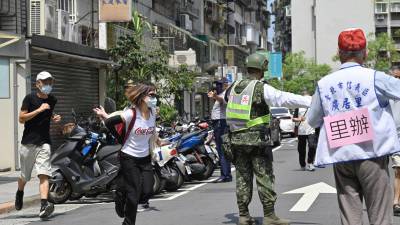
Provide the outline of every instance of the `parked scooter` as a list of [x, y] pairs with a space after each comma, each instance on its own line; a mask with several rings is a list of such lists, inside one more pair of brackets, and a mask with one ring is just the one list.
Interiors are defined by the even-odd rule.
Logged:
[[208, 137], [208, 129], [199, 130], [192, 132], [182, 136], [180, 140], [177, 142], [176, 147], [179, 153], [179, 157], [182, 161], [186, 162], [189, 167], [187, 167], [187, 172], [186, 174], [189, 179], [202, 180], [208, 179], [212, 175], [218, 162], [216, 154], [212, 151], [210, 147], [205, 145], [206, 138]]
[[65, 142], [55, 151], [51, 157], [51, 162], [53, 169], [52, 177], [49, 180], [50, 189], [48, 199], [50, 202], [58, 204], [63, 203], [69, 199], [78, 199], [83, 196], [94, 197], [101, 193], [107, 192], [113, 189], [115, 185], [114, 182], [120, 168], [119, 160], [118, 156], [121, 145], [110, 145], [105, 131], [98, 133], [91, 131], [92, 121], [89, 120], [86, 124], [86, 129], [77, 123], [74, 111], [73, 116], [75, 120], [75, 124]]
[[[153, 161], [154, 163], [155, 173], [160, 179], [161, 185], [159, 186], [164, 186], [166, 191], [176, 191], [183, 185], [184, 181], [184, 175], [186, 170], [184, 164], [176, 158], [178, 154], [176, 150], [172, 144], [160, 147], [157, 147], [154, 153]], [[156, 190], [156, 193], [160, 191], [162, 190]], [[165, 182], [165, 184], [162, 183]]]

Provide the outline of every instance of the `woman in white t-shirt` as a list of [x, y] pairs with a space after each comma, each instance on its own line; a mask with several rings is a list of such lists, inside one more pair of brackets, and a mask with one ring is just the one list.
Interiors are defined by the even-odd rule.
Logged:
[[[105, 122], [107, 127], [114, 133], [116, 133], [114, 128], [116, 124], [123, 122], [126, 128], [125, 130], [126, 134], [122, 142], [124, 143], [122, 148], [120, 157], [121, 167], [121, 173], [124, 180], [124, 192], [117, 192], [116, 201], [116, 210], [118, 215], [125, 218], [122, 225], [134, 225], [136, 220], [136, 215], [138, 204], [140, 199], [148, 199], [151, 195], [154, 182], [153, 170], [150, 153], [153, 144], [161, 144], [158, 138], [156, 138], [156, 120], [155, 109], [157, 101], [154, 85], [150, 84], [137, 84], [129, 94], [129, 99], [133, 107], [125, 110], [121, 115], [108, 118]], [[130, 123], [134, 117], [135, 119], [134, 123]]]

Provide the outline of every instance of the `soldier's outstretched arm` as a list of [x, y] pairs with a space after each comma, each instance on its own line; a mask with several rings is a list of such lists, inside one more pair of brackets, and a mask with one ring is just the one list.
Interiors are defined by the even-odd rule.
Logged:
[[316, 88], [316, 90], [312, 99], [311, 105], [308, 111], [306, 120], [309, 125], [314, 128], [322, 127], [324, 114], [322, 107], [320, 96], [318, 88]]
[[309, 96], [304, 96], [293, 94], [294, 93], [285, 92], [278, 90], [267, 84], [264, 84], [264, 98], [267, 104], [274, 107], [278, 107], [297, 108], [307, 108], [310, 106], [311, 102], [311, 97]]

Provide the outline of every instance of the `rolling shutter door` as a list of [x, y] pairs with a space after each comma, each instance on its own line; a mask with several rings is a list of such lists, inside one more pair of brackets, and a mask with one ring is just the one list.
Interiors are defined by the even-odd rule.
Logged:
[[64, 140], [62, 133], [63, 125], [74, 121], [71, 114], [71, 110], [74, 109], [78, 116], [85, 118], [92, 114], [92, 109], [99, 104], [99, 72], [97, 68], [80, 66], [71, 64], [66, 64], [44, 60], [34, 59], [33, 57], [31, 64], [32, 84], [32, 90], [35, 90], [36, 75], [40, 72], [45, 70], [51, 73], [55, 78], [55, 82], [52, 93], [58, 100], [54, 113], [62, 115], [62, 121], [58, 124], [52, 123], [51, 127], [52, 149], [53, 150], [60, 146]]

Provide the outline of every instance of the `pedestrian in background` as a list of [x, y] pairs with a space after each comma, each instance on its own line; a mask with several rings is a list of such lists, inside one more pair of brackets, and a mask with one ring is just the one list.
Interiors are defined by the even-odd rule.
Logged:
[[49, 184], [48, 180], [51, 174], [50, 154], [51, 156], [50, 123], [52, 121], [57, 123], [61, 121], [61, 116], [53, 113], [57, 101], [56, 97], [51, 94], [54, 81], [53, 75], [45, 71], [41, 71], [36, 78], [36, 85], [37, 91], [29, 94], [24, 98], [19, 116], [19, 122], [25, 125], [19, 153], [20, 155], [21, 175], [18, 181], [18, 190], [16, 194], [15, 209], [20, 211], [23, 207], [23, 203], [24, 189], [27, 182], [30, 181], [33, 168], [34, 166], [40, 181], [39, 187], [41, 202], [41, 206], [39, 214], [39, 218], [45, 218], [51, 215], [54, 210], [54, 205], [48, 202]]
[[[393, 214], [392, 205], [393, 197], [388, 168], [388, 156], [400, 151], [400, 145], [391, 111], [388, 105], [390, 99], [400, 100], [400, 80], [381, 72], [366, 68], [362, 66], [367, 58], [367, 42], [364, 33], [361, 29], [348, 29], [340, 33], [338, 39], [339, 57], [342, 64], [339, 70], [328, 75], [320, 80], [308, 114], [307, 121], [313, 127], [322, 127], [316, 154], [315, 165], [333, 164], [341, 221], [342, 225], [363, 225], [363, 207], [364, 199], [370, 224], [378, 225], [392, 225]], [[364, 138], [365, 142], [357, 142], [357, 138]], [[373, 132], [373, 137], [369, 136], [371, 128]], [[329, 147], [334, 144], [339, 144], [338, 147]], [[325, 124], [323, 119], [331, 121]], [[345, 117], [352, 114], [351, 118]]]
[[[296, 125], [298, 130], [298, 144], [299, 162], [301, 170], [315, 171], [314, 163], [316, 148], [316, 134], [315, 129], [310, 126], [305, 119], [307, 115], [309, 108], [299, 108], [295, 110], [293, 121], [297, 123]], [[303, 96], [308, 96], [310, 99], [311, 97], [307, 91], [303, 91]], [[308, 145], [308, 153], [307, 162], [306, 160], [307, 147]]]
[[[400, 162], [400, 153], [397, 153], [392, 155], [392, 166], [394, 170], [395, 175], [394, 182], [394, 193], [393, 208], [393, 212], [395, 216], [400, 216]], [[393, 117], [396, 125], [398, 137], [400, 133], [400, 101], [389, 100], [391, 101], [389, 101], [391, 108]], [[399, 66], [393, 66], [390, 72], [392, 76], [398, 79], [400, 78], [400, 70]]]
[[120, 123], [124, 123], [126, 130], [124, 140], [121, 141], [123, 144], [120, 155], [121, 169], [123, 180], [123, 190], [118, 190], [115, 200], [117, 214], [121, 217], [124, 217], [123, 225], [134, 225], [136, 221], [136, 217], [139, 201], [143, 199], [148, 200], [152, 194], [154, 182], [153, 171], [153, 167], [151, 163], [151, 153], [157, 144], [161, 147], [161, 140], [156, 137], [156, 109], [157, 101], [154, 84], [137, 84], [129, 92], [129, 99], [131, 103], [131, 107], [120, 115], [112, 116], [106, 119], [105, 123], [107, 127], [116, 137], [120, 137], [114, 126]]
[[213, 90], [208, 93], [208, 97], [215, 101], [211, 114], [212, 123], [214, 131], [214, 136], [216, 144], [217, 151], [219, 156], [219, 160], [221, 168], [221, 175], [216, 181], [217, 183], [222, 182], [231, 182], [232, 180], [231, 167], [231, 163], [224, 155], [222, 148], [222, 136], [226, 131], [227, 127], [226, 122], [226, 103], [224, 99], [225, 94], [225, 90], [229, 87], [228, 81], [225, 77], [220, 80], [215, 82], [216, 84], [216, 90]]
[[264, 74], [268, 67], [268, 57], [263, 54], [255, 53], [247, 57], [246, 62], [249, 78], [236, 82], [226, 91], [225, 100], [227, 103], [227, 121], [229, 128], [229, 133], [223, 137], [224, 141], [226, 156], [229, 156], [236, 167], [236, 190], [237, 202], [239, 210], [239, 225], [253, 225], [257, 222], [250, 215], [248, 207], [252, 199], [253, 187], [253, 177], [256, 176], [256, 181], [259, 197], [263, 207], [263, 225], [288, 225], [289, 221], [279, 218], [276, 214], [275, 210], [276, 194], [274, 190], [274, 183], [272, 147], [268, 145], [266, 138], [267, 131], [270, 121], [270, 117], [269, 106], [282, 106], [290, 108], [303, 107], [308, 107], [312, 99], [280, 91], [262, 82]]

